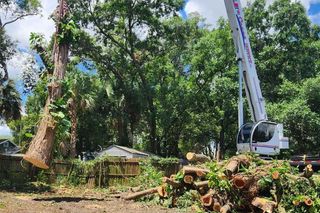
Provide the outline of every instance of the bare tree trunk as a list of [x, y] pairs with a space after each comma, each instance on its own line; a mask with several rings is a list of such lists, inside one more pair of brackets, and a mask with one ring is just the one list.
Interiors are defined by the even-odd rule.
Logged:
[[[30, 162], [39, 168], [48, 169], [51, 159], [53, 146], [55, 137], [56, 123], [53, 117], [51, 116], [49, 106], [56, 100], [61, 97], [61, 85], [60, 83], [63, 79], [65, 74], [68, 57], [69, 44], [63, 43], [57, 43], [57, 39], [55, 39], [54, 50], [54, 64], [53, 81], [49, 84], [48, 89], [49, 94], [44, 110], [44, 114], [40, 122], [39, 127], [37, 133], [31, 142], [28, 150], [24, 157], [25, 160]], [[66, 0], [60, 0], [58, 8], [58, 18], [56, 24], [56, 38], [62, 32], [59, 26], [61, 21], [65, 16], [67, 12], [67, 5]]]
[[78, 135], [77, 134], [78, 119], [77, 112], [77, 107], [75, 97], [71, 98], [70, 98], [68, 102], [69, 108], [69, 113], [71, 121], [70, 138], [70, 144], [69, 157], [73, 158], [76, 157], [77, 153], [76, 147]]

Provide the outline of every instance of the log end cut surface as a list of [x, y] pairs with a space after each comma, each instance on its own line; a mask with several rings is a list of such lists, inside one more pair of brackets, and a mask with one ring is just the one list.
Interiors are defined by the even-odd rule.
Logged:
[[23, 159], [31, 163], [35, 166], [42, 169], [49, 169], [49, 166], [42, 161], [36, 158], [29, 155], [25, 155], [24, 154]]

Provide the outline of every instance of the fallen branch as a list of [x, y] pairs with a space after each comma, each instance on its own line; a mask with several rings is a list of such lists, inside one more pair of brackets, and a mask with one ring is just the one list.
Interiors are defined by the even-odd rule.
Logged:
[[162, 182], [170, 185], [175, 188], [180, 188], [181, 186], [181, 184], [179, 182], [175, 181], [172, 179], [167, 177], [163, 177], [162, 180]]
[[144, 196], [151, 194], [157, 193], [158, 191], [158, 187], [154, 187], [156, 188], [153, 188], [142, 191], [130, 194], [124, 197], [125, 200], [132, 200], [137, 199]]

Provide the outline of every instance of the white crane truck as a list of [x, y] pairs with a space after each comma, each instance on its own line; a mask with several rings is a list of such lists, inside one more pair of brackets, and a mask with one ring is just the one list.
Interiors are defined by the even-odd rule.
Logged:
[[[239, 131], [237, 137], [237, 149], [238, 153], [252, 152], [264, 156], [274, 156], [280, 154], [280, 149], [289, 149], [289, 143], [288, 138], [283, 136], [283, 125], [268, 121], [268, 119], [265, 107], [265, 102], [261, 92], [260, 83], [257, 74], [254, 57], [253, 56], [248, 35], [240, 0], [224, 0], [230, 24], [232, 30], [232, 34], [236, 52], [236, 58], [239, 68], [239, 104], [238, 109]], [[253, 123], [244, 123], [243, 109], [242, 90], [242, 85], [244, 82], [246, 95], [250, 109]]]

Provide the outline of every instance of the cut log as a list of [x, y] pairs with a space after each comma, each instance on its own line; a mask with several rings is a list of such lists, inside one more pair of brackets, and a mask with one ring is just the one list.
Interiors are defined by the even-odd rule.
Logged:
[[210, 161], [210, 158], [208, 156], [201, 154], [197, 154], [192, 152], [188, 152], [186, 155], [187, 160], [191, 162], [206, 162]]
[[209, 181], [201, 181], [199, 182], [194, 182], [195, 187], [198, 189], [202, 187], [208, 187]]
[[194, 177], [191, 175], [185, 175], [184, 178], [184, 182], [187, 184], [192, 184], [194, 181]]
[[153, 188], [142, 191], [130, 194], [124, 197], [125, 200], [132, 200], [137, 199], [144, 196], [157, 193], [158, 191], [158, 187], [154, 187], [156, 188]]
[[307, 197], [304, 199], [304, 201], [305, 205], [310, 207], [311, 206], [313, 205], [313, 200], [311, 198]]
[[272, 173], [272, 176], [273, 180], [279, 180], [280, 178], [280, 173], [277, 171], [276, 171]]
[[166, 177], [163, 177], [162, 180], [162, 182], [170, 185], [175, 188], [180, 188], [181, 186], [181, 184], [179, 182], [175, 181], [170, 178]]
[[239, 174], [238, 174], [234, 177], [233, 177], [232, 181], [234, 186], [238, 189], [242, 189], [247, 187], [251, 181], [253, 179], [250, 177]]
[[225, 168], [225, 174], [229, 177], [231, 177], [231, 175], [236, 173], [241, 165], [246, 167], [250, 165], [250, 160], [251, 160], [248, 156], [244, 155], [240, 155], [238, 156], [232, 157], [226, 165]]
[[313, 172], [314, 174], [313, 169], [311, 164], [308, 164], [304, 169], [304, 171], [302, 175], [302, 176], [306, 178], [310, 178], [313, 174]]
[[221, 208], [221, 204], [220, 203], [217, 199], [213, 199], [213, 211], [220, 212]]
[[188, 166], [184, 166], [182, 170], [182, 171], [184, 175], [189, 174], [194, 174], [198, 176], [198, 177], [202, 177], [206, 175], [206, 174], [210, 172], [210, 170], [208, 169], [204, 169], [196, 167]]
[[220, 212], [221, 213], [228, 213], [232, 211], [232, 204], [228, 203], [227, 204], [221, 207]]
[[201, 202], [204, 207], [208, 208], [213, 206], [213, 196], [212, 198], [213, 194], [212, 191], [209, 191], [206, 195], [202, 196], [201, 197]]
[[255, 198], [254, 198], [252, 202], [250, 203], [254, 206], [262, 210], [267, 213], [271, 213], [273, 212], [275, 207], [276, 207], [276, 202], [272, 201], [269, 200], [264, 198], [257, 197]]
[[158, 193], [161, 198], [165, 198], [169, 195], [168, 194], [166, 190], [166, 185], [161, 185], [163, 186], [159, 186], [157, 189]]

